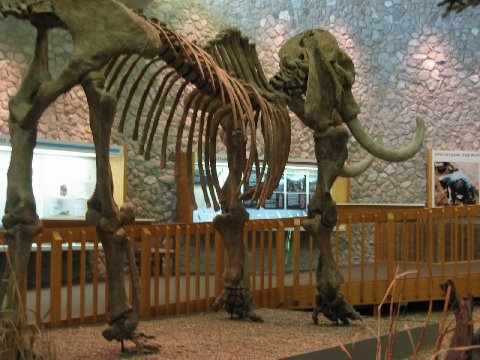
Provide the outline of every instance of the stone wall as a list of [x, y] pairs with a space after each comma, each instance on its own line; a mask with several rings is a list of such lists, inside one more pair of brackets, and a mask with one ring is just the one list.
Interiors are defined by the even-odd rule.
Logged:
[[[148, 12], [190, 38], [203, 43], [225, 26], [237, 26], [257, 43], [260, 57], [268, 75], [273, 75], [278, 67], [278, 50], [285, 38], [309, 28], [325, 27], [336, 35], [341, 45], [353, 59], [356, 66], [357, 76], [354, 93], [362, 108], [361, 120], [372, 135], [382, 139], [386, 145], [398, 146], [411, 138], [416, 115], [425, 118], [428, 127], [426, 145], [438, 149], [457, 149], [474, 150], [479, 148], [480, 119], [478, 114], [480, 89], [480, 41], [479, 10], [474, 9], [445, 19], [441, 18], [441, 10], [436, 7], [437, 0], [302, 0], [193, 0], [187, 1], [155, 0]], [[397, 165], [378, 161], [363, 175], [352, 182], [352, 198], [354, 202], [403, 203], [424, 202], [426, 189], [425, 170], [425, 150], [412, 160]], [[137, 207], [139, 217], [152, 217], [165, 221], [173, 219], [175, 198], [173, 162], [169, 162], [167, 170], [159, 170], [159, 148], [155, 148], [152, 160], [147, 162], [136, 153], [137, 145], [117, 132], [114, 136], [115, 143], [129, 142], [129, 183], [128, 196]], [[11, 19], [0, 21], [0, 133], [7, 134], [8, 98], [13, 95], [32, 53], [34, 41], [34, 30], [24, 23]], [[60, 97], [44, 116], [40, 126], [40, 137], [45, 138], [79, 142], [91, 142], [84, 93], [79, 87]], [[312, 135], [298, 120], [294, 118], [291, 157], [314, 160]], [[65, 64], [72, 47], [68, 34], [56, 31], [51, 37], [51, 63], [55, 73]], [[351, 156], [355, 161], [366, 154], [352, 141]], [[129, 117], [130, 125], [134, 116], [133, 112]], [[175, 128], [170, 143], [174, 142]]]
[[[442, 10], [437, 7], [438, 0], [320, 0], [316, 1], [300, 0], [242, 1], [208, 0], [208, 6], [220, 8], [230, 23], [239, 27], [254, 39], [259, 45], [264, 63], [270, 68], [275, 69], [278, 59], [276, 53], [283, 40], [306, 29], [320, 27], [326, 28], [336, 35], [341, 45], [353, 59], [357, 73], [354, 94], [362, 109], [361, 119], [365, 127], [375, 136], [388, 145], [397, 146], [410, 139], [409, 135], [413, 130], [416, 116], [422, 117], [427, 123], [426, 147], [441, 149], [477, 150], [480, 146], [480, 118], [478, 113], [480, 89], [480, 26], [478, 21], [480, 14], [478, 9], [445, 18], [441, 17]], [[399, 164], [388, 164], [382, 161], [376, 161], [371, 169], [352, 182], [352, 200], [356, 202], [377, 203], [424, 203], [426, 190], [425, 167], [425, 151], [421, 151], [413, 160]], [[302, 158], [312, 158], [311, 141], [293, 141], [292, 154]], [[311, 135], [295, 123], [295, 137], [302, 139]], [[365, 154], [352, 142], [351, 157], [355, 159]]]

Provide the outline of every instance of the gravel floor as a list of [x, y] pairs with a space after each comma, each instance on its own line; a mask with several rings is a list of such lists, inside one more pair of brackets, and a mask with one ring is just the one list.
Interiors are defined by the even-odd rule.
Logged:
[[[257, 313], [264, 318], [265, 323], [257, 323], [229, 320], [225, 313], [211, 313], [167, 318], [141, 323], [139, 330], [147, 334], [155, 336], [155, 341], [162, 345], [159, 353], [152, 356], [139, 356], [134, 359], [275, 359], [318, 350], [374, 336], [378, 327], [377, 319], [365, 316], [363, 323], [358, 323], [349, 327], [333, 326], [322, 320], [318, 326], [313, 325], [309, 312], [260, 309]], [[53, 341], [59, 359], [99, 359], [106, 360], [120, 358], [120, 347], [118, 343], [107, 343], [100, 334], [105, 326], [94, 326], [69, 329], [55, 330], [44, 333], [43, 337]], [[424, 325], [424, 314], [403, 315], [399, 320], [398, 330]], [[382, 334], [386, 332], [389, 321], [387, 317], [380, 321]], [[435, 313], [434, 318], [439, 317]]]

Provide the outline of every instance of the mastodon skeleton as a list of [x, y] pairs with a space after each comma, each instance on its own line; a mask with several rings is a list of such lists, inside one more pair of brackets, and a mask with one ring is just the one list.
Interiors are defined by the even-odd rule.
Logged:
[[[374, 141], [363, 129], [358, 118], [359, 109], [351, 90], [355, 77], [354, 63], [329, 32], [319, 29], [304, 32], [286, 41], [280, 52], [280, 71], [271, 79], [267, 80], [261, 65], [254, 45], [236, 29], [224, 31], [207, 44], [208, 59], [247, 89], [252, 103], [254, 121], [245, 126], [245, 133], [231, 133], [232, 116], [229, 108], [223, 111], [219, 94], [205, 94], [197, 89], [187, 95], [176, 141], [176, 152], [180, 151], [182, 138], [187, 118], [191, 111], [191, 121], [187, 144], [188, 163], [192, 162], [193, 136], [198, 133], [198, 164], [203, 192], [208, 206], [211, 198], [215, 209], [221, 208], [223, 213], [214, 219], [214, 225], [224, 237], [228, 256], [225, 274], [225, 292], [217, 299], [216, 306], [224, 306], [233, 315], [258, 319], [253, 312], [246, 276], [244, 245], [242, 241], [243, 224], [248, 217], [241, 200], [249, 197], [261, 207], [278, 183], [287, 159], [290, 145], [290, 123], [288, 109], [294, 112], [303, 123], [313, 131], [318, 169], [317, 191], [309, 207], [309, 218], [306, 227], [319, 244], [319, 264], [317, 268], [317, 301], [313, 320], [321, 312], [333, 321], [348, 323], [349, 319], [358, 319], [358, 315], [346, 301], [339, 290], [343, 281], [331, 255], [330, 236], [337, 220], [335, 203], [330, 196], [331, 187], [338, 176], [354, 177], [365, 171], [374, 159], [370, 156], [353, 166], [346, 166], [348, 129], [361, 146], [373, 155], [387, 161], [404, 161], [414, 156], [421, 148], [425, 131], [423, 121], [417, 120], [418, 127], [412, 142], [400, 149], [390, 149]], [[220, 123], [226, 131], [229, 177], [222, 189], [216, 175], [216, 151], [218, 128]], [[159, 116], [158, 109], [150, 131], [150, 125], [156, 105], [161, 110], [164, 104], [158, 92], [145, 121], [140, 147], [148, 159]], [[109, 88], [123, 68], [128, 69], [119, 84], [125, 84], [138, 59], [132, 59], [130, 65], [124, 58], [112, 73]], [[137, 87], [145, 73], [142, 68], [128, 95], [120, 123], [121, 130]], [[161, 158], [165, 165], [168, 132], [171, 125], [172, 115], [180, 101], [177, 96], [164, 129]], [[159, 75], [156, 71], [142, 95], [132, 137], [138, 138], [142, 109], [153, 78]], [[240, 195], [241, 185], [247, 183], [253, 166], [256, 170], [257, 188]], [[260, 127], [264, 142], [264, 161], [260, 164], [256, 143], [256, 130]], [[250, 157], [244, 158], [247, 132], [250, 136]], [[176, 95], [185, 89], [181, 86]], [[213, 111], [212, 104], [219, 104]], [[122, 92], [120, 85], [117, 95]], [[214, 115], [215, 110], [222, 116]]]
[[[113, 199], [113, 185], [108, 152], [117, 103], [136, 66], [144, 67], [131, 87], [120, 120], [120, 129], [124, 128], [131, 102], [138, 88], [151, 69], [157, 67], [141, 98], [133, 136], [140, 139], [140, 147], [148, 159], [168, 94], [177, 90], [164, 130], [162, 149], [162, 166], [166, 161], [166, 140], [177, 107], [189, 84], [197, 88], [184, 99], [185, 108], [179, 127], [177, 150], [181, 145], [182, 132], [189, 112], [194, 113], [187, 146], [192, 154], [194, 125], [198, 122], [200, 164], [206, 164], [201, 187], [209, 190], [214, 206], [222, 208], [223, 214], [216, 218], [215, 225], [224, 236], [227, 255], [226, 283], [234, 295], [246, 299], [244, 307], [230, 308], [230, 312], [254, 318], [247, 286], [242, 283], [244, 276], [243, 224], [248, 217], [240, 199], [241, 185], [248, 179], [253, 163], [257, 162], [256, 133], [259, 125], [265, 139], [265, 162], [269, 169], [262, 172], [262, 185], [252, 196], [261, 203], [267, 199], [280, 178], [288, 156], [288, 144], [290, 137], [290, 124], [285, 104], [280, 99], [264, 97], [262, 88], [236, 78], [216, 64], [213, 56], [156, 21], [147, 19], [115, 0], [84, 0], [80, 2], [71, 0], [0, 1], [0, 14], [28, 21], [37, 29], [36, 49], [29, 69], [17, 93], [10, 101], [9, 123], [11, 136], [12, 155], [8, 176], [7, 203], [3, 220], [12, 265], [3, 284], [11, 283], [15, 277], [21, 281], [25, 278], [33, 238], [41, 229], [32, 189], [32, 159], [40, 117], [58, 96], [79, 84], [84, 88], [90, 112], [90, 123], [96, 150], [97, 180], [94, 194], [88, 202], [87, 221], [95, 225], [105, 253], [109, 291], [109, 328], [103, 332], [107, 340], [133, 340], [142, 350], [154, 350], [144, 343], [147, 339], [135, 332], [138, 322], [138, 280], [135, 275], [132, 251], [124, 226], [134, 219], [132, 207], [118, 209]], [[57, 78], [51, 78], [48, 61], [48, 30], [61, 27], [71, 34], [74, 43], [71, 59]], [[219, 126], [224, 130], [230, 173], [224, 186], [220, 188], [215, 169], [215, 144]], [[125, 288], [123, 261], [128, 256], [135, 287], [133, 309], [128, 304]], [[18, 311], [19, 302], [14, 291], [8, 291], [8, 285], [0, 287], [0, 304], [7, 298], [7, 305]], [[140, 120], [150, 91], [156, 94], [143, 125]], [[247, 64], [256, 76], [261, 76], [254, 64]], [[12, 358], [16, 358], [18, 350], [12, 349]], [[161, 77], [161, 84], [157, 88], [156, 79]]]
[[[270, 81], [266, 80], [253, 46], [236, 31], [227, 31], [211, 42], [205, 51], [156, 21], [147, 19], [114, 0], [51, 0], [0, 1], [0, 13], [29, 21], [37, 28], [37, 42], [33, 62], [16, 95], [11, 99], [9, 122], [11, 132], [12, 158], [8, 175], [7, 205], [4, 220], [14, 274], [23, 280], [33, 238], [41, 227], [36, 213], [31, 182], [31, 164], [39, 119], [45, 109], [61, 94], [81, 83], [87, 96], [97, 161], [97, 182], [95, 192], [88, 203], [87, 219], [97, 226], [97, 233], [105, 251], [110, 293], [110, 328], [103, 333], [108, 339], [141, 341], [135, 331], [138, 321], [138, 307], [130, 310], [124, 289], [123, 258], [128, 255], [133, 268], [133, 257], [124, 228], [133, 218], [131, 207], [119, 211], [113, 200], [108, 151], [117, 102], [127, 88], [131, 75], [136, 77], [129, 89], [119, 123], [123, 130], [139, 85], [149, 79], [140, 100], [132, 136], [140, 141], [141, 151], [149, 158], [168, 94], [176, 90], [175, 98], [163, 130], [161, 161], [165, 166], [168, 135], [176, 110], [189, 83], [196, 88], [183, 99], [184, 109], [177, 135], [176, 150], [180, 150], [187, 117], [191, 117], [187, 146], [188, 156], [192, 156], [194, 134], [198, 133], [198, 161], [204, 193], [222, 213], [214, 219], [214, 225], [224, 237], [226, 251], [225, 292], [215, 304], [222, 305], [233, 315], [255, 319], [246, 277], [243, 226], [248, 217], [241, 199], [245, 195], [262, 205], [277, 185], [288, 157], [290, 138], [289, 108], [314, 131], [319, 177], [315, 200], [309, 211], [314, 220], [312, 233], [318, 235], [322, 256], [328, 256], [329, 236], [336, 221], [335, 205], [328, 193], [334, 179], [343, 172], [352, 175], [352, 171], [344, 171], [348, 135], [342, 123], [347, 125], [357, 140], [372, 154], [391, 161], [402, 161], [414, 155], [420, 147], [423, 138], [422, 127], [411, 145], [396, 153], [373, 142], [359, 126], [351, 90], [353, 79], [349, 58], [343, 55], [333, 38], [324, 32], [303, 35], [288, 41], [282, 55], [281, 71]], [[71, 34], [74, 45], [71, 59], [61, 74], [53, 80], [48, 68], [48, 31], [52, 28], [64, 28]], [[320, 290], [317, 310], [342, 321], [355, 316], [338, 295], [339, 280], [328, 279], [316, 287]], [[216, 175], [216, 140], [220, 125], [223, 129], [229, 169], [227, 181], [221, 187]], [[251, 193], [241, 194], [242, 185], [248, 181], [254, 164], [259, 186]], [[264, 139], [263, 161], [260, 165], [256, 142], [258, 128]], [[142, 117], [147, 99], [152, 91], [155, 96], [143, 124]], [[329, 263], [329, 271], [319, 274], [334, 275]], [[9, 301], [13, 305], [14, 295], [8, 294]], [[160, 87], [156, 87], [156, 78], [161, 79]], [[150, 59], [145, 65], [140, 58]], [[138, 74], [133, 70], [142, 67]]]

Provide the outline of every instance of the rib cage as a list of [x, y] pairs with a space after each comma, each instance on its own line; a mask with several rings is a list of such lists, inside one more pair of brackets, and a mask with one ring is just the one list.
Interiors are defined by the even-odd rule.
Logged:
[[[182, 151], [182, 141], [187, 121], [190, 114], [190, 126], [187, 137], [187, 153], [188, 163], [192, 163], [194, 148], [194, 137], [198, 134], [197, 154], [201, 185], [207, 206], [218, 210], [223, 196], [216, 171], [216, 148], [218, 131], [222, 120], [230, 121], [229, 128], [242, 134], [247, 139], [249, 152], [243, 172], [241, 185], [248, 182], [254, 164], [257, 177], [257, 186], [251, 198], [261, 207], [277, 186], [288, 158], [290, 143], [290, 121], [288, 111], [281, 97], [269, 84], [262, 69], [254, 46], [236, 30], [225, 31], [207, 45], [205, 50], [177, 34], [155, 20], [146, 20], [155, 26], [162, 41], [165, 45], [159, 52], [158, 56], [145, 62], [138, 55], [125, 55], [112, 60], [105, 69], [106, 82], [105, 88], [119, 100], [126, 90], [129, 80], [133, 81], [124, 102], [118, 126], [119, 132], [124, 132], [128, 115], [141, 84], [146, 84], [140, 98], [133, 128], [132, 138], [139, 141], [139, 152], [149, 159], [162, 114], [166, 109], [167, 98], [173, 94], [175, 98], [163, 130], [160, 156], [162, 169], [166, 166], [168, 137], [177, 107], [183, 98], [184, 109], [178, 127], [175, 149], [177, 153]], [[264, 164], [260, 167], [256, 138], [258, 128], [264, 140]], [[191, 186], [193, 182], [193, 170], [189, 168], [188, 175]], [[151, 104], [146, 110], [148, 97], [153, 97]], [[143, 127], [141, 118], [147, 112]], [[189, 90], [188, 85], [193, 85], [197, 89]]]

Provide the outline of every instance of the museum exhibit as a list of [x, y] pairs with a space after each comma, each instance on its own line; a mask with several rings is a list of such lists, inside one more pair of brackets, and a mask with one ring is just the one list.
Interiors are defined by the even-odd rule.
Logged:
[[0, 0], [0, 342], [0, 360], [117, 359], [127, 357], [146, 359], [480, 359], [480, 334], [476, 306], [480, 293], [480, 0]]

